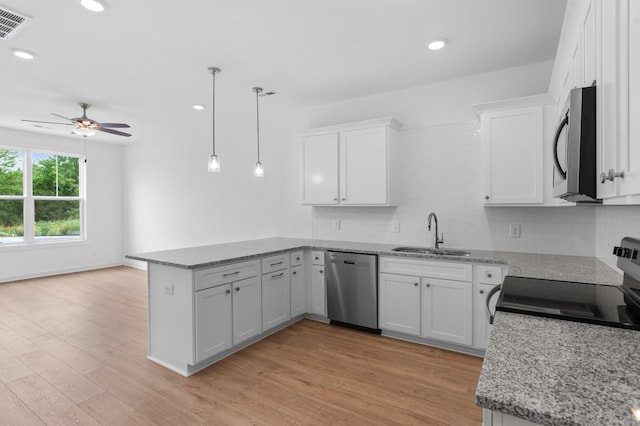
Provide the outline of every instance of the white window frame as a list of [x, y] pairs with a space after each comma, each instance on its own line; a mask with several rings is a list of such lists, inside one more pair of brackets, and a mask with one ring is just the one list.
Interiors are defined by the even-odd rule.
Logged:
[[[0, 149], [22, 152], [24, 157], [23, 162], [23, 195], [19, 196], [13, 195], [4, 195], [0, 194], [0, 200], [23, 200], [23, 222], [24, 236], [22, 242], [1, 244], [0, 247], [12, 247], [30, 245], [51, 244], [74, 243], [86, 241], [86, 194], [85, 190], [86, 172], [86, 157], [81, 154], [48, 150], [44, 149], [26, 148], [0, 145]], [[33, 196], [33, 170], [32, 165], [34, 153], [78, 158], [79, 164], [79, 196]], [[80, 225], [80, 236], [76, 238], [70, 239], [65, 238], [37, 239], [35, 235], [35, 200], [74, 201], [79, 201]]]

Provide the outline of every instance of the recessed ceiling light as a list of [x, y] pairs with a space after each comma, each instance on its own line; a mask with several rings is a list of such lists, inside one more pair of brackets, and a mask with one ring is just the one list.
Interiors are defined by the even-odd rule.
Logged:
[[97, 0], [80, 0], [80, 4], [87, 9], [94, 12], [103, 12], [105, 9], [105, 4], [103, 1]]
[[12, 49], [13, 54], [18, 57], [22, 59], [31, 60], [35, 58], [35, 54], [31, 52], [21, 49]]
[[428, 49], [433, 50], [437, 50], [441, 49], [447, 44], [448, 40], [443, 38], [439, 39], [437, 39], [432, 41], [427, 44]]
[[195, 104], [191, 107], [195, 110], [196, 110], [200, 111], [205, 109], [205, 106], [201, 104]]

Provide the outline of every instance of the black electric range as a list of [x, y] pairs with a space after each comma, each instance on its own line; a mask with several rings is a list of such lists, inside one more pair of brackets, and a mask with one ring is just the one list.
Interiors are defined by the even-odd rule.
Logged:
[[623, 284], [619, 286], [507, 276], [502, 284], [500, 296], [496, 305], [496, 310], [583, 322], [608, 326], [640, 330], [640, 240], [628, 237], [624, 237], [619, 246], [613, 249], [618, 258], [617, 266], [624, 271]]

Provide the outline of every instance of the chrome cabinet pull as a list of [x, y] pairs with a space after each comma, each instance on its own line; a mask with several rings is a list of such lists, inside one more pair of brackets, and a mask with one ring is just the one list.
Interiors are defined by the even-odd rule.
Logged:
[[417, 281], [415, 284], [414, 282], [414, 286], [418, 286], [418, 285]]
[[489, 278], [491, 278], [493, 276], [491, 272], [487, 272], [486, 276]]
[[490, 198], [490, 196], [489, 195], [485, 195], [484, 199], [485, 197], [485, 200], [489, 200]]
[[430, 287], [430, 284], [428, 283], [427, 282], [426, 287]]
[[284, 276], [284, 273], [279, 273], [281, 274], [272, 275], [271, 278], [273, 279], [278, 278]]
[[283, 263], [283, 261], [279, 261], [281, 262], [278, 262], [270, 264], [271, 268], [272, 267], [279, 265]]
[[605, 183], [608, 180], [612, 182], [613, 182], [615, 178], [624, 178], [624, 172], [615, 172], [614, 169], [609, 169], [609, 170], [605, 175], [605, 171], [600, 174], [601, 183]]
[[225, 292], [226, 294], [230, 294], [231, 290], [230, 289], [226, 289]]
[[484, 290], [480, 289], [482, 290], [479, 290], [479, 292], [480, 294], [484, 294]]
[[239, 287], [235, 287], [235, 291], [238, 292], [240, 291], [240, 288]]
[[241, 272], [240, 271], [236, 271], [232, 273], [229, 273], [223, 274], [223, 278], [231, 276], [233, 276], [237, 275]]
[[296, 275], [297, 273], [298, 272], [294, 271], [293, 270], [292, 275]]

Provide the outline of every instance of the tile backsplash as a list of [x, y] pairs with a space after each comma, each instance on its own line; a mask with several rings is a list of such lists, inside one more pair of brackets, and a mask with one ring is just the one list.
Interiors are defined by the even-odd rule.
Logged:
[[[432, 246], [434, 234], [427, 231], [427, 215], [432, 211], [437, 214], [439, 221], [439, 232], [444, 234], [445, 247], [591, 256], [596, 256], [596, 207], [484, 207], [481, 144], [477, 121], [448, 125], [409, 129], [401, 132], [400, 202], [398, 207], [314, 207], [312, 215], [312, 238], [346, 240], [427, 246]], [[511, 224], [520, 228], [520, 238], [511, 238], [509, 234]], [[393, 232], [392, 227], [395, 221], [399, 224], [399, 232]], [[335, 221], [339, 221], [339, 230], [334, 230]]]

